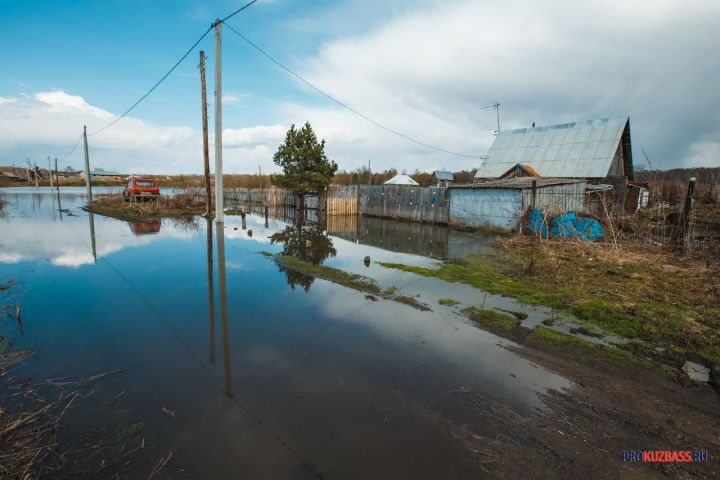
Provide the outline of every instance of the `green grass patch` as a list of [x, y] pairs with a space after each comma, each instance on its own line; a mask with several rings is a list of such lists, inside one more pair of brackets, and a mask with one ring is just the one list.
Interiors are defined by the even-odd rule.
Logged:
[[502, 336], [508, 336], [509, 333], [519, 327], [519, 320], [513, 316], [491, 309], [485, 309], [474, 307], [467, 307], [461, 312], [468, 318], [483, 329]]
[[385, 290], [382, 290], [373, 279], [356, 274], [349, 273], [338, 269], [321, 265], [316, 265], [293, 256], [274, 255], [277, 264], [285, 268], [328, 281], [359, 291], [374, 295], [380, 296], [386, 299], [407, 305], [422, 311], [431, 311], [431, 309], [425, 304], [413, 297], [399, 294], [396, 287], [392, 287]]
[[560, 356], [585, 362], [590, 361], [605, 361], [622, 368], [633, 367], [641, 367], [651, 369], [657, 369], [657, 365], [630, 352], [619, 347], [600, 345], [578, 337], [558, 332], [541, 325], [532, 330], [526, 339], [526, 343], [545, 351], [549, 351]]
[[454, 306], [460, 303], [456, 300], [451, 298], [442, 298], [438, 300], [439, 304], [447, 306]]
[[375, 295], [381, 295], [381, 290], [374, 280], [360, 275], [348, 273], [344, 271], [322, 265], [316, 265], [293, 256], [279, 255], [274, 258], [278, 264], [292, 270], [319, 278], [356, 290]]
[[[513, 297], [525, 304], [546, 306], [572, 315], [591, 330], [596, 329], [628, 339], [666, 348], [675, 359], [674, 366], [681, 358], [700, 362], [720, 370], [720, 303], [712, 297], [713, 278], [710, 272], [700, 276], [691, 270], [673, 269], [668, 271], [641, 259], [619, 265], [580, 255], [570, 251], [525, 251], [518, 247], [512, 247], [509, 254], [470, 257], [463, 263], [438, 263], [436, 268], [381, 262], [381, 266], [424, 276], [438, 278], [449, 282], [466, 284], [493, 294]], [[526, 274], [528, 259], [534, 254], [533, 275]]]

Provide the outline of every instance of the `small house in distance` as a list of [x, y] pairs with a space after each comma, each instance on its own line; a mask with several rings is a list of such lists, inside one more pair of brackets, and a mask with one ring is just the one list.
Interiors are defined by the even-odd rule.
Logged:
[[432, 178], [437, 187], [446, 187], [453, 183], [454, 183], [455, 179], [454, 174], [448, 171], [435, 171]]
[[409, 176], [404, 174], [398, 174], [389, 180], [383, 183], [386, 185], [397, 185], [416, 186], [420, 185], [416, 181]]
[[[101, 169], [90, 170], [91, 181], [92, 180], [122, 181], [128, 176], [128, 175], [113, 171], [109, 171]], [[85, 172], [81, 172], [81, 177], [84, 181], [85, 177]]]

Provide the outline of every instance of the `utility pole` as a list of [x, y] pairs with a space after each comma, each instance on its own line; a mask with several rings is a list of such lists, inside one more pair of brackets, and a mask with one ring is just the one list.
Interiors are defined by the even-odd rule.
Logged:
[[369, 176], [368, 181], [368, 185], [371, 185], [372, 176], [371, 169], [371, 161], [372, 160], [368, 159], [368, 172]]
[[56, 187], [59, 193], [59, 181], [58, 162], [56, 156], [54, 160], [55, 162], [55, 175]]
[[50, 185], [51, 189], [54, 187], [52, 170], [51, 165], [51, 160], [49, 156], [47, 157], [48, 165], [48, 173], [50, 180]]
[[216, 223], [222, 224], [224, 221], [223, 176], [222, 159], [222, 110], [221, 57], [222, 49], [221, 26], [222, 23], [218, 18], [215, 23], [215, 106], [215, 173], [216, 177], [215, 186], [216, 192], [215, 207]]
[[89, 154], [88, 150], [87, 133], [87, 129], [85, 125], [83, 128], [84, 150], [85, 167], [86, 181], [86, 189], [90, 204], [92, 201], [92, 192], [90, 171]]
[[500, 104], [498, 103], [497, 102], [494, 106], [496, 111], [497, 119], [497, 132], [499, 135], [500, 131], [500, 123], [499, 108]]
[[209, 219], [212, 211], [212, 195], [210, 175], [209, 156], [208, 122], [207, 117], [206, 77], [205, 76], [205, 54], [201, 49], [200, 54], [201, 95], [202, 103], [202, 117], [203, 139], [203, 149], [204, 167], [206, 198], [206, 215]]
[[34, 167], [33, 171], [35, 182], [35, 187], [37, 188], [39, 187], [38, 180], [38, 169], [37, 164], [38, 163], [34, 162]]

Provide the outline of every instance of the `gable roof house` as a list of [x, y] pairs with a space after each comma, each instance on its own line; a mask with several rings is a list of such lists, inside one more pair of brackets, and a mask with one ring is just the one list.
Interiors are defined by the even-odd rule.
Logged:
[[418, 186], [419, 184], [413, 179], [409, 176], [404, 174], [398, 174], [389, 180], [385, 182], [384, 181], [384, 185], [403, 185]]
[[518, 129], [499, 132], [484, 161], [478, 169], [473, 182], [479, 183], [491, 180], [521, 177], [540, 177], [585, 179], [589, 184], [600, 183], [611, 185], [614, 204], [623, 209], [628, 191], [628, 182], [634, 180], [629, 116], [618, 116], [585, 121]]
[[454, 183], [455, 179], [454, 174], [448, 171], [434, 171], [433, 174], [433, 179], [434, 183], [436, 183], [438, 187], [444, 186], [448, 186], [450, 184]]
[[[542, 177], [599, 179], [610, 177], [624, 177], [633, 180], [633, 167], [629, 117], [621, 116], [578, 122], [503, 131], [499, 132], [484, 161], [478, 169], [474, 179], [476, 182], [512, 176], [512, 171], [526, 172], [530, 171]], [[518, 176], [536, 176], [531, 174]]]

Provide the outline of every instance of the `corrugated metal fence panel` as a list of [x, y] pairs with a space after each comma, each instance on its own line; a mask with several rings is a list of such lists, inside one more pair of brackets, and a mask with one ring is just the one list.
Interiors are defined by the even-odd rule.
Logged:
[[[577, 212], [584, 211], [585, 207], [585, 191], [586, 185], [583, 181], [573, 184], [555, 185], [540, 187], [537, 188], [535, 203], [535, 207], [546, 213], [555, 213], [575, 211]], [[522, 194], [523, 199], [522, 206], [523, 210], [529, 208], [532, 204], [532, 189], [523, 189]]]
[[507, 229], [512, 229], [517, 226], [522, 210], [523, 198], [520, 190], [502, 189], [452, 189], [450, 203], [450, 222], [457, 224], [472, 227], [489, 227]]
[[448, 223], [449, 215], [448, 189], [439, 187], [426, 187], [384, 185], [380, 186], [360, 186], [359, 205], [360, 213], [365, 215], [431, 223]]

